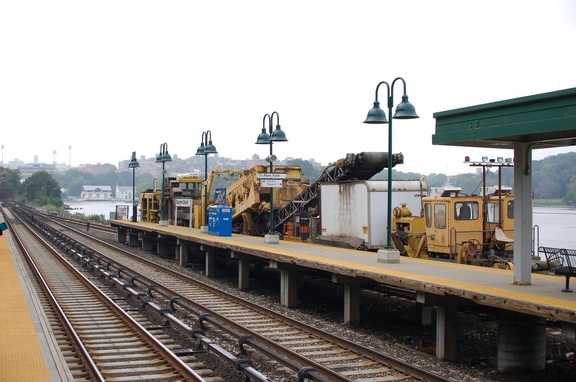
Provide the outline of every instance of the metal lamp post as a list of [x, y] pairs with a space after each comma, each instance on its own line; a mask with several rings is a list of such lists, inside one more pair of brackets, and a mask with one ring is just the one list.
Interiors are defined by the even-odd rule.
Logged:
[[[261, 133], [258, 135], [256, 144], [269, 144], [270, 148], [270, 154], [266, 159], [270, 164], [270, 173], [273, 173], [273, 162], [277, 159], [273, 154], [273, 142], [280, 142], [287, 141], [285, 134], [281, 129], [279, 121], [279, 114], [275, 111], [271, 114], [265, 114], [263, 118], [263, 125]], [[270, 192], [270, 206], [269, 229], [268, 235], [265, 235], [265, 242], [279, 244], [279, 239], [274, 230], [274, 212], [273, 191], [271, 187]], [[275, 114], [277, 118], [276, 130], [273, 130], [273, 119]], [[268, 118], [268, 132], [266, 132], [266, 118]]]
[[205, 233], [208, 232], [207, 201], [208, 197], [207, 192], [207, 158], [209, 154], [217, 154], [216, 147], [212, 144], [211, 131], [209, 130], [202, 133], [201, 145], [197, 149], [196, 155], [203, 155], [205, 159], [204, 160], [205, 167], [204, 176], [203, 195], [204, 193], [203, 216], [203, 224], [201, 227], [201, 232]]
[[[420, 118], [416, 113], [415, 108], [408, 100], [406, 93], [406, 83], [403, 78], [398, 77], [393, 80], [391, 87], [387, 82], [383, 81], [378, 84], [376, 88], [374, 106], [368, 113], [367, 117], [364, 123], [371, 124], [384, 124], [388, 123], [388, 161], [387, 165], [388, 169], [387, 186], [387, 240], [386, 249], [388, 252], [394, 250], [391, 244], [391, 237], [392, 223], [391, 219], [392, 211], [392, 137], [392, 123], [393, 119], [409, 119]], [[404, 91], [401, 103], [397, 105], [395, 114], [392, 118], [393, 95], [395, 83], [400, 80], [402, 82]], [[381, 84], [385, 84], [387, 88], [387, 98], [388, 114], [391, 120], [387, 121], [385, 111], [381, 109], [378, 100], [378, 91]]]
[[168, 226], [167, 222], [166, 217], [164, 194], [165, 194], [165, 173], [166, 175], [165, 166], [165, 162], [173, 160], [168, 152], [168, 148], [167, 143], [160, 144], [160, 151], [156, 159], [156, 163], [162, 163], [162, 179], [161, 202], [161, 215], [159, 223], [160, 226]]
[[129, 169], [130, 167], [133, 171], [133, 175], [132, 204], [132, 222], [137, 222], [137, 203], [135, 199], [135, 170], [139, 167], [139, 163], [136, 158], [136, 154], [135, 150], [132, 154], [132, 155], [131, 159], [129, 163]]

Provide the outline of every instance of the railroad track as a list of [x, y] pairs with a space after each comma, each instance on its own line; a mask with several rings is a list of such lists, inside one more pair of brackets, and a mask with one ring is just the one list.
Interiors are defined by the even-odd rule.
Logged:
[[[60, 349], [62, 358], [66, 360], [70, 370], [67, 376], [77, 380], [110, 381], [117, 380], [128, 381], [132, 380], [199, 381], [207, 381], [200, 374], [209, 375], [213, 372], [200, 367], [198, 372], [192, 369], [186, 362], [196, 362], [193, 356], [179, 357], [175, 352], [179, 350], [177, 345], [163, 343], [151, 334], [147, 327], [148, 321], [136, 311], [115, 296], [109, 296], [102, 291], [106, 289], [92, 282], [93, 278], [84, 267], [72, 264], [62, 258], [58, 252], [28, 226], [22, 223], [12, 215], [8, 214], [12, 235], [35, 276], [42, 291], [44, 305], [56, 334], [56, 340]], [[224, 381], [215, 377], [214, 381]]]
[[[161, 268], [158, 264], [145, 261], [131, 253], [104, 242], [95, 243], [94, 238], [88, 237], [81, 231], [74, 231], [68, 227], [65, 232], [79, 241], [84, 255], [90, 257], [93, 262], [104, 265], [132, 285], [137, 286], [148, 293], [164, 297], [164, 304], [169, 304], [171, 311], [176, 314], [183, 309], [183, 320], [192, 322], [189, 318], [191, 313], [195, 316], [202, 330], [217, 329], [237, 338], [241, 350], [247, 352], [259, 352], [295, 371], [301, 380], [328, 381], [398, 381], [403, 380], [448, 381], [448, 379], [393, 358], [374, 350], [330, 334], [318, 328], [311, 327], [246, 301], [214, 289], [171, 269]], [[102, 252], [107, 252], [114, 261], [104, 256]], [[63, 230], [54, 227], [56, 223], [52, 220], [53, 230]]]
[[109, 225], [95, 222], [91, 222], [83, 220], [57, 215], [48, 215], [53, 218], [68, 225], [74, 226], [80, 229], [84, 229], [87, 231], [97, 231], [107, 233], [111, 233], [115, 234], [117, 230]]

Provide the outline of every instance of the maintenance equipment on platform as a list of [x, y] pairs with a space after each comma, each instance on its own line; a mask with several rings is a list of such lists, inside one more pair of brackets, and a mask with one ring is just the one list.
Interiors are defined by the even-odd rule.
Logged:
[[[226, 187], [224, 203], [232, 208], [233, 232], [254, 235], [261, 235], [268, 231], [270, 207], [274, 210], [275, 230], [280, 230], [283, 236], [292, 232], [310, 237], [317, 223], [320, 189], [322, 184], [355, 180], [367, 180], [388, 166], [388, 152], [363, 152], [358, 154], [349, 154], [326, 167], [320, 177], [313, 182], [302, 180], [301, 166], [274, 166], [274, 172], [270, 173], [267, 165], [258, 165], [248, 170], [212, 170], [208, 178], [208, 205], [216, 204], [213, 194], [215, 176], [227, 175], [238, 178]], [[169, 222], [176, 225], [188, 225], [192, 221], [193, 228], [198, 228], [203, 220], [203, 208], [204, 202], [202, 192], [203, 181], [198, 174], [187, 174], [168, 178], [165, 184], [164, 197], [166, 202]], [[142, 221], [157, 222], [162, 191], [157, 189], [143, 191], [141, 198], [141, 213]], [[393, 160], [392, 167], [403, 162], [403, 154], [399, 153], [392, 156]], [[178, 201], [187, 198], [192, 199], [192, 207], [178, 206], [184, 203]], [[274, 206], [270, 206], [270, 193], [273, 193]], [[304, 223], [300, 231], [300, 217]]]
[[[511, 188], [501, 186], [501, 168], [513, 166], [511, 160], [498, 159], [490, 161], [486, 158], [479, 162], [470, 162], [467, 156], [465, 163], [483, 167], [482, 195], [463, 195], [460, 187], [446, 186], [438, 190], [437, 194], [422, 198], [419, 217], [412, 215], [412, 210], [405, 205], [396, 208], [394, 212], [392, 240], [402, 255], [424, 258], [433, 257], [449, 258], [459, 263], [486, 266], [507, 269], [514, 268], [511, 259], [513, 252], [514, 216], [514, 198]], [[486, 188], [486, 168], [498, 167], [498, 187]]]
[[[175, 176], [167, 177], [165, 181], [164, 197], [166, 205], [167, 219], [170, 224], [179, 225], [190, 226], [193, 218], [194, 211], [193, 206], [193, 202], [201, 197], [203, 180], [198, 173], [190, 173], [186, 174], [180, 174]], [[140, 197], [141, 221], [146, 222], [155, 223], [159, 222], [161, 204], [162, 190], [155, 187], [154, 188], [143, 191]]]

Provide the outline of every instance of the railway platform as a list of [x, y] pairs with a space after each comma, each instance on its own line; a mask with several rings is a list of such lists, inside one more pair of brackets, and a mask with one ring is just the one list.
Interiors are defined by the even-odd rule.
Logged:
[[0, 299], [1, 303], [0, 318], [2, 325], [0, 329], [0, 381], [72, 381], [73, 379], [60, 356], [55, 342], [50, 334], [50, 330], [46, 323], [46, 318], [20, 258], [14, 254], [18, 253], [12, 244], [10, 232], [6, 230], [0, 238]]
[[563, 293], [564, 277], [533, 273], [531, 285], [515, 284], [512, 271], [445, 262], [402, 257], [398, 263], [380, 262], [376, 253], [316, 244], [280, 240], [278, 244], [266, 243], [264, 238], [244, 235], [220, 236], [206, 234], [197, 229], [177, 226], [162, 227], [157, 224], [140, 222], [113, 221], [112, 226], [118, 229], [118, 240], [162, 256], [173, 257], [183, 266], [188, 266], [189, 246], [196, 246], [205, 253], [205, 274], [210, 277], [215, 275], [216, 256], [223, 253], [238, 262], [238, 289], [249, 288], [251, 262], [264, 260], [280, 272], [280, 304], [295, 308], [297, 301], [299, 271], [311, 269], [329, 272], [333, 282], [344, 285], [344, 323], [355, 325], [360, 321], [360, 286], [369, 283], [377, 283], [384, 287], [412, 294], [421, 308], [423, 322], [431, 322], [431, 315], [436, 311], [436, 356], [441, 359], [457, 359], [455, 326], [459, 307], [480, 306], [496, 311], [499, 325], [498, 354], [498, 368], [502, 371], [540, 370], [544, 368], [545, 356], [545, 332], [547, 319], [560, 323], [563, 335], [574, 339], [576, 335], [576, 293]]
[[[497, 363], [501, 371], [508, 372], [544, 369], [545, 359], [545, 334], [547, 319], [561, 323], [562, 334], [574, 339], [576, 335], [576, 293], [563, 293], [564, 278], [559, 276], [533, 274], [531, 285], [515, 285], [511, 271], [402, 257], [398, 263], [379, 262], [376, 253], [316, 244], [281, 240], [278, 244], [265, 243], [265, 238], [245, 235], [217, 236], [207, 234], [195, 229], [173, 226], [161, 227], [157, 224], [114, 220], [111, 225], [117, 229], [118, 240], [165, 257], [174, 257], [183, 266], [188, 266], [191, 246], [205, 253], [205, 275], [215, 276], [217, 255], [236, 260], [238, 273], [238, 289], [248, 289], [253, 263], [264, 261], [280, 273], [280, 303], [288, 307], [296, 307], [298, 299], [299, 272], [309, 269], [331, 273], [332, 282], [342, 284], [344, 288], [344, 322], [353, 325], [360, 321], [360, 287], [372, 283], [412, 296], [421, 308], [422, 322], [432, 322], [432, 314], [436, 313], [436, 357], [448, 360], [457, 359], [456, 338], [457, 312], [460, 307], [480, 305], [497, 311], [499, 330]], [[3, 326], [0, 332], [0, 380], [71, 380], [50, 333], [45, 315], [27, 276], [9, 232], [0, 237], [0, 296], [2, 303], [0, 317]]]

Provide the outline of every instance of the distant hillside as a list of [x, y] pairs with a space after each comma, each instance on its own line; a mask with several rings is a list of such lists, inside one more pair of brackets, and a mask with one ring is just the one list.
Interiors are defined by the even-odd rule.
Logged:
[[[535, 199], [559, 199], [565, 204], [576, 205], [576, 151], [552, 156], [532, 162], [532, 186]], [[466, 173], [448, 177], [446, 174], [424, 174], [409, 172], [405, 173], [401, 171], [401, 164], [393, 169], [393, 179], [418, 179], [424, 176], [429, 187], [439, 187], [448, 183], [462, 188], [463, 192], [467, 194], [480, 193], [482, 184], [482, 173]], [[513, 168], [503, 168], [502, 173], [502, 185], [513, 187]], [[494, 168], [487, 171], [486, 181], [488, 186], [497, 185], [498, 181], [498, 170]], [[373, 179], [387, 180], [387, 169], [373, 177]]]

